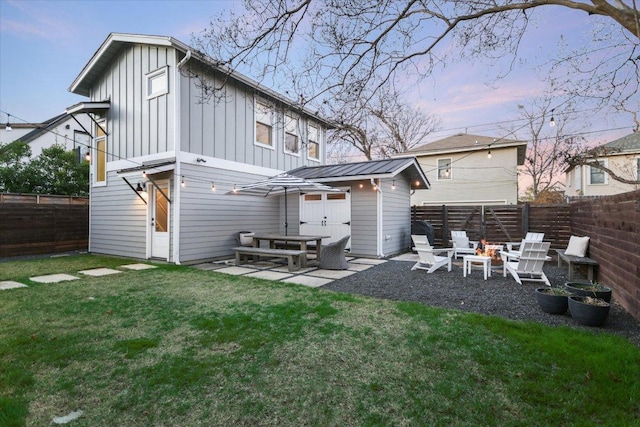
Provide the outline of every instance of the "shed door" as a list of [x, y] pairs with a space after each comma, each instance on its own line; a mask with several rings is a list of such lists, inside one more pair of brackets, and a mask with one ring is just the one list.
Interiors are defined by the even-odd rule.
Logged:
[[[330, 243], [338, 240], [345, 236], [350, 235], [351, 231], [350, 223], [351, 218], [350, 194], [347, 188], [343, 188], [344, 192], [338, 193], [325, 193], [325, 192], [301, 194], [300, 233], [304, 235], [325, 235], [331, 237], [327, 239], [323, 239], [323, 243]], [[350, 241], [346, 247], [350, 249]]]
[[[170, 204], [166, 197], [162, 194], [158, 188], [152, 185], [151, 190], [152, 199], [148, 206], [151, 211], [151, 257], [158, 258], [169, 259], [169, 240], [170, 232], [169, 228], [170, 220]], [[158, 181], [156, 185], [169, 197], [169, 181]]]

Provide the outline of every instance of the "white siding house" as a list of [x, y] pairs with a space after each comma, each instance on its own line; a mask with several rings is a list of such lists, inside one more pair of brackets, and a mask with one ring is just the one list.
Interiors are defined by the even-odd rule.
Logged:
[[[88, 115], [92, 121], [90, 216], [89, 251], [140, 258], [157, 258], [176, 263], [189, 263], [229, 256], [238, 231], [283, 232], [283, 197], [258, 197], [226, 194], [236, 186], [255, 182], [288, 170], [318, 167], [325, 164], [325, 133], [330, 124], [312, 112], [240, 74], [219, 69], [211, 58], [204, 56], [172, 37], [115, 34], [109, 35], [71, 85], [70, 92], [89, 97], [88, 101], [69, 107], [67, 113], [75, 116]], [[288, 200], [290, 232], [299, 232], [298, 224], [303, 207], [297, 195], [289, 195]], [[210, 97], [205, 97], [199, 77], [222, 87]]]
[[[599, 162], [605, 167], [609, 169], [622, 178], [631, 181], [640, 181], [640, 133], [636, 132], [591, 150], [591, 156], [593, 160]], [[588, 196], [601, 196], [612, 195], [640, 189], [640, 185], [621, 182], [610, 177], [608, 173], [602, 170], [588, 165], [571, 167], [566, 170], [566, 186], [565, 195], [570, 198]]]
[[512, 140], [467, 134], [457, 134], [410, 150], [394, 157], [415, 156], [431, 184], [429, 191], [417, 190], [411, 197], [411, 205], [467, 205], [516, 204], [518, 199], [518, 166], [523, 164], [527, 143], [523, 141]]

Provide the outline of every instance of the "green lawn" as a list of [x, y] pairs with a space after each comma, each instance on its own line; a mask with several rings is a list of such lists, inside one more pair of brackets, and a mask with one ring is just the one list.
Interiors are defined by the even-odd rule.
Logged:
[[539, 426], [640, 425], [640, 349], [620, 337], [433, 308], [415, 303], [393, 302], [175, 266], [161, 265], [155, 269], [53, 284], [32, 284], [27, 277], [52, 273], [71, 273], [95, 267], [117, 267], [131, 260], [87, 255], [43, 260], [0, 263], [0, 280], [18, 280], [31, 287], [0, 292], [0, 426], [51, 425], [53, 418], [81, 409], [85, 414], [70, 426], [228, 426], [232, 425], [291, 426], [403, 425], [428, 426]]

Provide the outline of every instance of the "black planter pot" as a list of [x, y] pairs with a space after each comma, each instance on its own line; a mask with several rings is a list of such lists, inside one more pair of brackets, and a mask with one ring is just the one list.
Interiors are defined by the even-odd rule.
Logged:
[[563, 314], [567, 311], [568, 305], [568, 296], [564, 295], [553, 295], [555, 294], [544, 292], [551, 288], [546, 287], [542, 287], [535, 290], [535, 294], [538, 304], [543, 311], [550, 314]]
[[580, 282], [565, 282], [565, 288], [574, 294], [578, 296], [587, 296], [599, 298], [604, 300], [610, 304], [612, 293], [612, 289], [602, 285], [598, 286], [601, 290], [592, 291], [594, 290], [588, 290], [589, 287], [594, 286], [590, 283]]
[[573, 318], [580, 323], [587, 326], [601, 326], [607, 319], [610, 309], [610, 304], [606, 302], [606, 305], [597, 305], [584, 303], [583, 300], [587, 297], [579, 296], [569, 296], [568, 303], [569, 310]]

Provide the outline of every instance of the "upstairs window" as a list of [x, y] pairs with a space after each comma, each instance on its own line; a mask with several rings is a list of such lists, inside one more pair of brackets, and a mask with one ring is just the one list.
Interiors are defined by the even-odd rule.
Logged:
[[106, 171], [107, 155], [106, 151], [107, 147], [107, 143], [105, 131], [106, 129], [106, 121], [98, 121], [99, 126], [96, 126], [96, 135], [94, 147], [95, 147], [95, 155], [91, 157], [94, 159], [93, 164], [94, 184], [106, 184]]
[[273, 121], [272, 123], [273, 111], [270, 105], [257, 101], [255, 103], [255, 143], [269, 147], [273, 147], [273, 140], [272, 136], [273, 130]]
[[[593, 185], [602, 184], [607, 184], [607, 174], [602, 170], [595, 167], [589, 166], [589, 184]], [[601, 165], [605, 167], [607, 166], [606, 160], [598, 160], [600, 161], [591, 162]]]
[[635, 160], [635, 178], [636, 180], [640, 180], [640, 157], [637, 157]]
[[438, 180], [451, 180], [452, 178], [451, 163], [451, 158], [446, 158], [444, 159], [438, 159]]
[[288, 114], [285, 114], [285, 152], [293, 154], [298, 154], [299, 150], [299, 119]]
[[319, 162], [320, 156], [319, 131], [315, 125], [309, 124], [307, 132], [307, 137], [308, 141], [307, 154], [308, 158], [314, 160], [318, 160]]
[[168, 67], [164, 67], [150, 73], [146, 75], [147, 83], [147, 100], [168, 93], [169, 86], [168, 85]]

